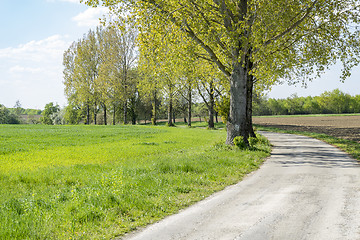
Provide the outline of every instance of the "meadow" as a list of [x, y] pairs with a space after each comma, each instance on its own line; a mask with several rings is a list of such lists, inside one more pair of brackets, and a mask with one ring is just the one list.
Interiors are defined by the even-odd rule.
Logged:
[[263, 138], [250, 150], [242, 150], [224, 145], [226, 134], [225, 130], [208, 130], [197, 128], [178, 127], [122, 126], [55, 126], [33, 125], [0, 125], [0, 239], [110, 239], [124, 234], [137, 228], [154, 222], [208, 196], [213, 193], [239, 181], [248, 173], [258, 168], [271, 151], [267, 141]]

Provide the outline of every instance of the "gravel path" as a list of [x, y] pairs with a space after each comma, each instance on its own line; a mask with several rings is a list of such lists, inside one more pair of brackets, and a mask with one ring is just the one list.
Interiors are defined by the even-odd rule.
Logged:
[[274, 239], [279, 240], [312, 239], [316, 240], [349, 239], [360, 239], [360, 164], [336, 148], [317, 140], [306, 137], [294, 135], [264, 132], [274, 146], [272, 155], [260, 169], [236, 185], [227, 188], [175, 215], [169, 217], [140, 231], [128, 235], [123, 239], [142, 240], [180, 240], [237, 239], [259, 240]]

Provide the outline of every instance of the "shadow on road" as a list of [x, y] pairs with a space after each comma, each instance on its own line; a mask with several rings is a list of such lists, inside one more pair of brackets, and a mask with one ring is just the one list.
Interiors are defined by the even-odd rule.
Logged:
[[280, 160], [273, 161], [284, 166], [283, 167], [305, 166], [303, 165], [309, 166], [325, 168], [353, 168], [360, 167], [360, 164], [355, 160], [354, 160], [344, 153], [340, 152], [335, 152], [331, 149], [321, 147], [313, 146], [306, 146], [304, 151], [296, 151], [297, 149], [304, 148], [304, 146], [300, 146], [296, 147], [292, 146], [276, 146], [273, 150], [272, 156], [273, 156]]

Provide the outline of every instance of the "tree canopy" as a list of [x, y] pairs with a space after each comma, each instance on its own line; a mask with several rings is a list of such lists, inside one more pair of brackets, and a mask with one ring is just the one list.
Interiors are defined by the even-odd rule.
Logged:
[[[86, 4], [93, 6], [105, 5], [118, 16], [128, 14], [129, 18], [138, 24], [141, 36], [152, 35], [150, 41], [154, 43], [154, 49], [167, 44], [175, 38], [180, 41], [184, 39], [195, 46], [192, 53], [198, 58], [204, 59], [217, 67], [229, 81], [230, 110], [227, 119], [227, 143], [231, 145], [235, 136], [244, 136], [245, 142], [251, 131], [251, 99], [253, 87], [261, 88], [267, 88], [281, 79], [293, 82], [306, 81], [320, 75], [326, 68], [337, 61], [341, 61], [343, 65], [343, 79], [350, 75], [350, 69], [358, 63], [360, 53], [358, 48], [359, 32], [355, 26], [360, 23], [359, 0], [276, 0], [272, 1], [254, 0], [183, 0], [179, 1], [171, 0], [114, 0], [110, 1], [86, 0]], [[182, 51], [181, 46], [177, 50]], [[159, 34], [149, 34], [158, 32]]]

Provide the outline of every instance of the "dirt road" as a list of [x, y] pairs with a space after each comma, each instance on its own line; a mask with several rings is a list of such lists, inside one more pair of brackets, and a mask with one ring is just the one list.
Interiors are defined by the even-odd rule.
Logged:
[[329, 115], [331, 116], [324, 115], [326, 116], [298, 116], [276, 117], [254, 117], [253, 122], [260, 125], [265, 126], [273, 127], [285, 130], [303, 131], [307, 132], [320, 133], [329, 135], [335, 137], [360, 142], [360, 115], [347, 115], [343, 116], [341, 115], [337, 116]]
[[338, 149], [317, 140], [301, 136], [273, 133], [264, 133], [274, 145], [272, 156], [261, 168], [238, 184], [230, 187], [191, 207], [143, 230], [128, 236], [124, 239], [168, 240], [172, 239], [176, 240], [235, 239], [261, 240], [272, 239], [281, 240], [314, 239], [360, 239], [360, 164]]

